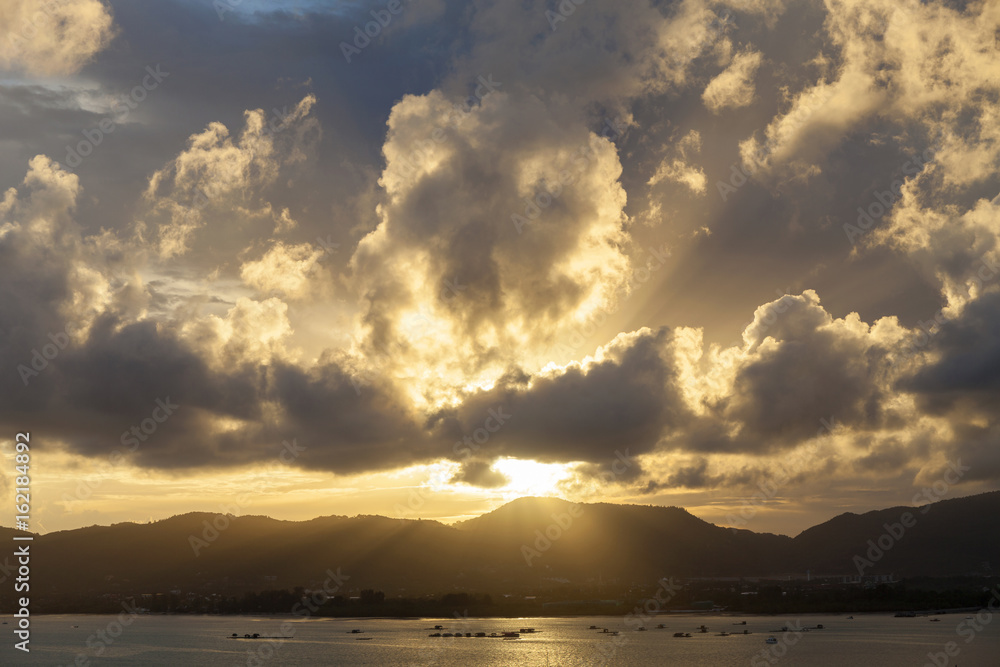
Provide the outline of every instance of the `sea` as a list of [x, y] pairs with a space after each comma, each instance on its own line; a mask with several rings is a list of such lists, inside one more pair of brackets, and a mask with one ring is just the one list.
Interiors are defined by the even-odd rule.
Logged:
[[[983, 612], [897, 618], [890, 614], [760, 616], [705, 615], [663, 615], [649, 619], [644, 632], [621, 616], [505, 619], [325, 619], [281, 617], [157, 615], [50, 615], [30, 617], [30, 654], [14, 648], [16, 619], [1, 615], [0, 665], [89, 667], [95, 665], [223, 667], [397, 665], [456, 667], [623, 666], [668, 665], [710, 667], [734, 665], [752, 666], [977, 667], [1000, 667], [1000, 614]], [[464, 637], [465, 632], [515, 633], [525, 627], [536, 630], [509, 641], [498, 637]], [[462, 632], [462, 637], [430, 637], [432, 633]], [[677, 632], [690, 633], [691, 637], [674, 637]], [[257, 632], [259, 639], [242, 638]]]

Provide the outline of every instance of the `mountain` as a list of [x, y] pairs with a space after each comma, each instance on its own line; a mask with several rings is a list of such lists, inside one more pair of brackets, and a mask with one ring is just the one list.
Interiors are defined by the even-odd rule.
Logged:
[[[1000, 570], [1000, 491], [939, 502], [920, 508], [895, 507], [861, 514], [846, 513], [809, 529], [794, 538], [714, 526], [677, 507], [571, 503], [555, 498], [521, 498], [479, 517], [449, 527], [436, 521], [394, 519], [377, 516], [327, 516], [299, 523], [262, 517], [191, 513], [148, 524], [123, 523], [37, 535], [31, 545], [31, 592], [45, 599], [80, 599], [111, 595], [167, 594], [171, 591], [234, 594], [267, 589], [316, 588], [337, 573], [348, 576], [341, 594], [354, 595], [366, 588], [406, 597], [453, 592], [529, 593], [562, 581], [581, 588], [607, 582], [647, 584], [663, 577], [763, 577], [810, 572], [815, 575], [857, 575], [860, 556], [865, 574], [893, 574], [898, 577], [972, 575]], [[0, 604], [7, 605], [13, 595], [11, 586], [0, 587]], [[0, 527], [0, 539], [10, 544], [14, 530]], [[10, 575], [9, 559], [0, 573]]]

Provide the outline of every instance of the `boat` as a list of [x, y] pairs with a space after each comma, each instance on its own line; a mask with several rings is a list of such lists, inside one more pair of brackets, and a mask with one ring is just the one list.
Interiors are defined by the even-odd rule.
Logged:
[[477, 632], [476, 634], [475, 632], [475, 637], [485, 637], [488, 635], [484, 632]]
[[726, 637], [730, 636], [728, 632], [723, 631], [718, 633], [714, 636]]
[[772, 637], [768, 637], [765, 641], [766, 644], [776, 644], [779, 642], [778, 641], [775, 637], [771, 636]]
[[594, 630], [598, 629], [599, 628], [595, 625], [591, 625], [590, 627], [589, 625], [589, 629]]
[[691, 633], [677, 632], [672, 635], [676, 638], [687, 638], [691, 637]]
[[823, 624], [817, 624], [815, 629], [824, 629], [824, 628]]
[[702, 625], [700, 626], [699, 627], [699, 631], [702, 633], [706, 633], [709, 631], [708, 630], [707, 626], [703, 625]]
[[443, 635], [439, 632], [435, 633], [433, 633], [427, 636], [432, 637], [440, 637]]
[[504, 638], [517, 638], [520, 636], [518, 632], [514, 632], [510, 631], [511, 632], [503, 632], [501, 636]]
[[734, 623], [731, 625], [746, 625], [746, 621], [741, 621], [739, 622]]
[[853, 616], [849, 616], [848, 615], [847, 620], [853, 620], [854, 618]]
[[364, 641], [371, 640], [374, 638], [370, 637], [359, 637], [354, 639], [357, 641]]
[[435, 625], [433, 629], [438, 630], [442, 630], [443, 628], [443, 626], [441, 625]]
[[938, 618], [934, 618], [930, 619], [930, 622], [940, 622], [940, 619]]
[[643, 626], [639, 626], [641, 627], [637, 628], [637, 631], [647, 631], [647, 628]]
[[349, 632], [352, 634], [358, 634], [363, 633], [363, 630], [359, 629], [353, 629]]

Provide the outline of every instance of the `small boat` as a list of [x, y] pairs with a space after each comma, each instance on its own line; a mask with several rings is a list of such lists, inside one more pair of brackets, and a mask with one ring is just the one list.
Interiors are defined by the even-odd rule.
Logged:
[[746, 635], [753, 634], [746, 629], [744, 629], [742, 634]]
[[501, 639], [506, 640], [517, 640], [521, 638], [518, 636], [514, 636], [512, 637], [504, 637]]
[[648, 629], [643, 626], [639, 626], [641, 627], [637, 628], [637, 631], [648, 631], [646, 630]]
[[359, 629], [353, 629], [349, 632], [352, 634], [358, 634], [363, 633], [363, 630]]
[[740, 621], [742, 622], [738, 622], [731, 624], [734, 625], [746, 625], [746, 621]]
[[589, 629], [594, 630], [598, 629], [599, 628], [595, 625], [591, 625], [590, 627], [589, 625]]
[[848, 615], [847, 620], [853, 620], [854, 618], [853, 616], [849, 616]]
[[485, 637], [488, 635], [484, 632], [477, 632], [476, 634], [475, 632], [475, 637]]
[[702, 624], [699, 628], [699, 631], [702, 633], [706, 633], [709, 631], [708, 630], [707, 626], [703, 625]]
[[820, 630], [825, 628], [824, 627], [823, 624], [817, 624], [816, 629]]
[[691, 637], [691, 633], [677, 632], [672, 635], [676, 638], [680, 638]]
[[778, 641], [775, 637], [771, 636], [772, 637], [768, 637], [765, 641], [766, 644], [776, 644], [779, 642]]
[[940, 619], [938, 618], [934, 618], [930, 619], [930, 622], [940, 622]]
[[445, 637], [452, 637], [454, 636], [453, 633], [444, 633], [440, 636]]
[[533, 628], [520, 628], [519, 632], [527, 634], [531, 633], [535, 633], [537, 631]]
[[442, 636], [440, 632], [436, 632], [438, 633], [433, 633], [427, 636], [432, 637], [440, 637]]
[[504, 638], [519, 638], [519, 633], [517, 632], [507, 631], [509, 632], [503, 632], [501, 636]]
[[371, 640], [374, 638], [370, 637], [359, 637], [354, 639], [357, 641], [364, 641]]
[[715, 636], [726, 637], [730, 636], [728, 632], [723, 631], [721, 632], [716, 634]]

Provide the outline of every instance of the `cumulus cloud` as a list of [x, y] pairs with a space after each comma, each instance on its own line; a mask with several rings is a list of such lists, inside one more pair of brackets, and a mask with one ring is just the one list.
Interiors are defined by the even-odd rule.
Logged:
[[141, 234], [152, 224], [160, 257], [168, 259], [186, 254], [197, 237], [207, 237], [217, 250], [219, 244], [231, 244], [236, 238], [231, 231], [246, 227], [250, 218], [272, 223], [274, 217], [270, 203], [262, 197], [263, 189], [275, 183], [282, 168], [304, 161], [310, 148], [321, 135], [317, 120], [309, 115], [316, 98], [309, 94], [282, 118], [268, 117], [261, 108], [245, 112], [245, 126], [236, 141], [231, 137], [228, 128], [218, 122], [212, 122], [200, 133], [190, 137], [187, 148], [167, 165], [152, 175], [144, 197], [148, 205], [147, 219], [138, 226]]
[[562, 122], [538, 99], [493, 92], [467, 113], [459, 112], [436, 90], [426, 96], [408, 96], [393, 108], [384, 150], [386, 166], [380, 181], [385, 193], [378, 227], [360, 242], [350, 264], [364, 300], [363, 326], [369, 355], [390, 348], [399, 367], [421, 391], [450, 391], [449, 387], [493, 382], [513, 360], [541, 365], [549, 359], [526, 359], [524, 355], [552, 346], [600, 309], [608, 307], [625, 284], [629, 261], [622, 249], [626, 241], [625, 193], [618, 181], [621, 170], [614, 144], [583, 126]]
[[0, 5], [0, 67], [8, 69], [22, 69], [31, 74], [46, 75], [67, 75], [77, 71], [110, 43], [115, 34], [112, 15], [109, 7], [99, 0], [59, 0], [41, 3], [31, 0], [9, 0]]
[[240, 276], [246, 284], [262, 293], [276, 293], [285, 297], [296, 299], [305, 298], [309, 294], [311, 286], [310, 279], [319, 259], [324, 251], [310, 244], [287, 245], [278, 241], [262, 255], [260, 259], [247, 261], [240, 267]]

